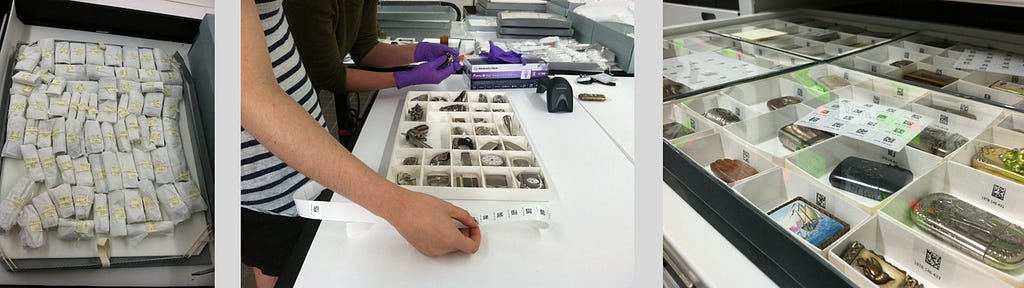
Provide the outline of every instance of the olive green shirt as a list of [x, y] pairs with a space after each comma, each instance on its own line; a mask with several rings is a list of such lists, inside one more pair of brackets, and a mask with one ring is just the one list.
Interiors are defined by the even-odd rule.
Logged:
[[378, 0], [284, 0], [283, 5], [285, 15], [289, 23], [294, 41], [306, 70], [315, 89], [332, 91], [336, 95], [343, 95], [347, 93], [346, 84], [346, 70], [343, 62], [346, 54], [350, 54], [357, 65], [378, 42], [376, 34], [377, 27], [376, 16]]

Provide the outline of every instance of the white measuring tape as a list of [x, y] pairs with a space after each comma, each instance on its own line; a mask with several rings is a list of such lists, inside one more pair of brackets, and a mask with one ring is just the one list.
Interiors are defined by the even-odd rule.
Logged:
[[[295, 199], [296, 207], [299, 216], [309, 219], [370, 224], [389, 224], [386, 220], [375, 215], [364, 208], [352, 202], [332, 202]], [[506, 223], [524, 223], [538, 229], [545, 229], [549, 228], [550, 213], [546, 205], [536, 204], [521, 204], [497, 208], [481, 209], [466, 209], [480, 226], [485, 226]], [[466, 227], [457, 221], [456, 222], [459, 227]]]

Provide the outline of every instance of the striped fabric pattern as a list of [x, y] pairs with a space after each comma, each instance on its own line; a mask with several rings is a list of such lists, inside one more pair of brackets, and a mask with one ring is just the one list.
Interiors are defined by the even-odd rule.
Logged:
[[[241, 132], [241, 207], [264, 213], [287, 216], [295, 216], [296, 212], [293, 194], [310, 195], [321, 191], [324, 187], [292, 168], [271, 153], [242, 127]], [[302, 64], [290, 33], [289, 28], [281, 7], [281, 0], [255, 0], [266, 39], [275, 77], [281, 87], [317, 121], [326, 131], [326, 126], [317, 96]], [[308, 195], [300, 197], [308, 200]]]

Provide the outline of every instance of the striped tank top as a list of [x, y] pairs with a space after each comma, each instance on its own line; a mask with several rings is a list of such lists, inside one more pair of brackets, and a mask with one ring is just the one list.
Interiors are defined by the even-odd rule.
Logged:
[[[288, 216], [296, 216], [294, 198], [311, 199], [322, 191], [324, 187], [295, 170], [271, 153], [242, 127], [241, 133], [241, 204], [243, 208], [269, 214]], [[281, 0], [255, 0], [264, 33], [275, 77], [280, 86], [326, 130], [326, 126], [317, 96], [302, 64], [290, 33], [288, 24], [281, 7]]]

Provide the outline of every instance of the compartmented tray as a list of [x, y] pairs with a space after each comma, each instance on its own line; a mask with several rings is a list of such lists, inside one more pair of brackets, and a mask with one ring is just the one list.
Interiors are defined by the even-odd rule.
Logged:
[[531, 140], [504, 92], [489, 92], [469, 91], [411, 91], [407, 94], [393, 144], [387, 178], [404, 187], [445, 199], [528, 201], [548, 201], [553, 193], [550, 180], [539, 156], [535, 152]]
[[791, 67], [809, 64], [811, 60], [715, 34], [706, 32], [693, 32], [664, 37], [663, 46], [663, 97], [670, 97], [718, 85], [768, 74]]
[[[1016, 56], [1011, 57], [1021, 58], [1021, 51], [1024, 51], [1024, 45], [1003, 42], [981, 38], [933, 31], [923, 31], [916, 34], [852, 55], [835, 60], [834, 64], [929, 88], [937, 89], [990, 101], [1003, 106], [1020, 108], [1024, 107], [1024, 77], [1004, 72], [961, 69], [955, 67], [966, 50], [991, 50]], [[998, 58], [995, 62], [993, 66], [1002, 65]]]
[[708, 31], [747, 42], [755, 43], [817, 60], [825, 60], [859, 51], [893, 39], [897, 39], [913, 32], [909, 30], [862, 22], [809, 15], [796, 15], [714, 28]]
[[[665, 136], [666, 144], [675, 147], [664, 156], [669, 163], [683, 157], [700, 169], [709, 170], [708, 163], [721, 159], [738, 159], [758, 172], [731, 183], [712, 177], [727, 188], [725, 192], [734, 194], [766, 216], [798, 197], [803, 198], [824, 213], [848, 224], [850, 229], [825, 247], [818, 247], [803, 239], [814, 233], [796, 232], [805, 226], [773, 223], [808, 248], [855, 284], [869, 287], [874, 285], [857, 270], [839, 258], [854, 240], [879, 254], [891, 256], [886, 259], [928, 287], [955, 287], [970, 283], [983, 283], [993, 287], [1024, 285], [1024, 268], [1008, 271], [994, 268], [965, 254], [919, 227], [910, 217], [910, 206], [927, 193], [949, 193], [990, 213], [1018, 225], [1024, 224], [1024, 202], [1018, 194], [1024, 192], [1024, 176], [1008, 177], [972, 164], [984, 146], [995, 145], [1011, 149], [1024, 147], [1024, 116], [1006, 109], [833, 65], [823, 64], [785, 74], [739, 84], [687, 98], [663, 102], [663, 123], [677, 123], [679, 127], [692, 128], [690, 134]], [[835, 99], [846, 99], [903, 109], [935, 119], [926, 129], [961, 135], [962, 139], [946, 150], [929, 149], [940, 145], [927, 138], [896, 151], [842, 135], [834, 135], [794, 150], [787, 148], [778, 137], [780, 129]], [[853, 156], [885, 166], [897, 166], [909, 172], [911, 178], [883, 199], [871, 199], [832, 184], [830, 177], [844, 159]], [[702, 115], [715, 107], [736, 114], [736, 122], [720, 125]], [[924, 255], [929, 249], [934, 257], [942, 257], [945, 269], [926, 267]], [[769, 100], [791, 95], [795, 100], [783, 107], [769, 110]], [[835, 85], [836, 79], [820, 80], [829, 76], [845, 80], [844, 85]], [[994, 200], [995, 190], [1002, 199]]]
[[[108, 234], [98, 233], [94, 238], [75, 241], [58, 240], [56, 228], [44, 230], [46, 244], [39, 248], [24, 248], [18, 234], [20, 227], [0, 234], [0, 252], [6, 269], [12, 271], [61, 268], [99, 268], [103, 267], [97, 251], [97, 239], [109, 238], [109, 267], [131, 267], [191, 263], [190, 258], [203, 252], [210, 238], [211, 226], [211, 216], [208, 210], [189, 214], [187, 219], [173, 226], [173, 235], [152, 234], [132, 246], [125, 237], [112, 237]], [[159, 92], [170, 98], [179, 98], [177, 126], [181, 143], [176, 145], [182, 148], [186, 174], [174, 175], [174, 182], [187, 180], [195, 184], [196, 191], [189, 191], [187, 195], [198, 195], [206, 206], [210, 207], [205, 175], [200, 169], [208, 159], [201, 159], [199, 149], [204, 149], [205, 144], [197, 143], [202, 137], [201, 127], [195, 123], [198, 119], [197, 102], [195, 88], [181, 54], [187, 51], [187, 45], [139, 38], [75, 31], [45, 27], [27, 26], [25, 31], [7, 32], [8, 36], [22, 37], [25, 32], [24, 43], [3, 46], [4, 56], [10, 56], [3, 82], [4, 92], [0, 105], [6, 112], [10, 107], [12, 84], [10, 80], [19, 52], [18, 46], [47, 38], [55, 38], [56, 42], [91, 44], [105, 43], [106, 47], [134, 47], [162, 49], [165, 53], [160, 61], [174, 62], [171, 68], [162, 67], [152, 70], [156, 78], [149, 81], [166, 83], [165, 89]], [[19, 159], [3, 158], [0, 183], [4, 191], [11, 190], [17, 180], [28, 177], [24, 161]], [[67, 90], [79, 93], [78, 89], [90, 90], [90, 84], [68, 82]], [[6, 124], [10, 119], [4, 116], [2, 128], [6, 136]], [[99, 65], [112, 72], [117, 65]], [[163, 210], [162, 220], [170, 220], [167, 212]], [[150, 101], [144, 101], [141, 105], [148, 106]], [[47, 189], [42, 184], [37, 191]], [[116, 100], [122, 97], [118, 90]], [[133, 80], [143, 83], [140, 77]], [[62, 51], [50, 51], [55, 55]], [[6, 43], [15, 43], [5, 38]], [[132, 143], [132, 147], [137, 147], [138, 143]], [[88, 65], [79, 65], [83, 69]]]

